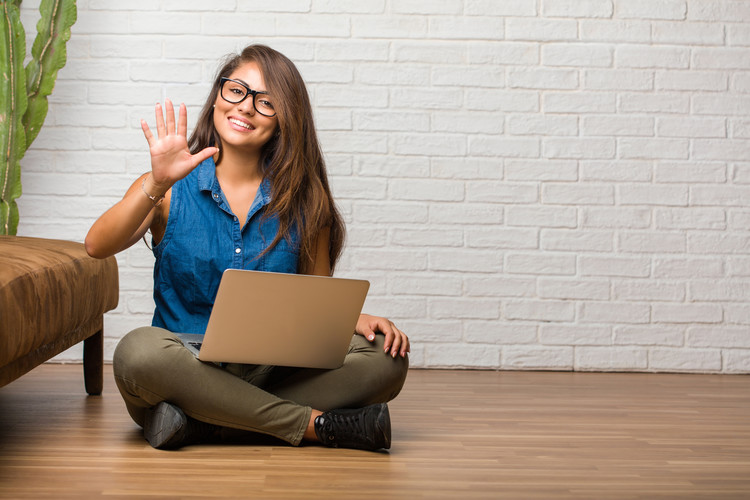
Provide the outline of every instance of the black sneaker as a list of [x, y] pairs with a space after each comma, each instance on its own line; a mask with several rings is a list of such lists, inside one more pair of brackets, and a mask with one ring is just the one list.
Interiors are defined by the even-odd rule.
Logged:
[[144, 425], [144, 436], [152, 447], [160, 449], [174, 449], [185, 445], [209, 439], [219, 433], [220, 427], [199, 421], [186, 416], [180, 408], [164, 401], [147, 410]]
[[372, 451], [390, 448], [391, 440], [391, 427], [388, 407], [385, 403], [368, 406], [360, 409], [346, 409], [332, 410], [324, 413], [316, 418], [314, 424], [316, 434], [321, 443], [330, 447], [352, 448]]

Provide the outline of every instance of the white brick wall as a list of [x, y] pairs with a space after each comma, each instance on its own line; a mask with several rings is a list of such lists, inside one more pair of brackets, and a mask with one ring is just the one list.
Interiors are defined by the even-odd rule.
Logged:
[[[195, 119], [219, 57], [254, 41], [269, 44], [293, 58], [308, 81], [334, 190], [349, 227], [349, 240], [338, 275], [372, 280], [366, 311], [391, 317], [412, 336], [414, 366], [511, 369], [675, 371], [750, 373], [750, 2], [743, 0], [384, 0], [176, 1], [79, 0], [79, 18], [68, 46], [68, 64], [59, 74], [46, 124], [23, 163], [20, 234], [82, 241], [93, 220], [120, 197], [134, 178], [148, 168], [147, 148], [137, 122], [142, 117], [153, 120], [152, 104], [167, 97], [188, 104], [190, 118]], [[152, 256], [142, 243], [118, 256], [122, 291], [119, 308], [106, 316], [107, 358], [121, 335], [150, 321]], [[34, 30], [38, 0], [23, 3], [24, 24]], [[75, 349], [62, 358], [80, 357]]]

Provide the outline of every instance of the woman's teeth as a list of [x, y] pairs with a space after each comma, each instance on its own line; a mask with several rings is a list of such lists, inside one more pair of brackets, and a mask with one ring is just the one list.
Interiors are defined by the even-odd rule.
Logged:
[[229, 120], [230, 122], [243, 127], [249, 130], [251, 127], [250, 125], [244, 122], [235, 119], [231, 119], [231, 117]]

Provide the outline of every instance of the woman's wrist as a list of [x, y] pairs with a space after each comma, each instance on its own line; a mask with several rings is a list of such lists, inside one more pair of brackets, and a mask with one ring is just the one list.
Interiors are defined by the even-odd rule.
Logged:
[[143, 192], [149, 199], [155, 207], [159, 206], [165, 198], [166, 191], [169, 189], [161, 187], [154, 182], [153, 174], [150, 174], [145, 177], [141, 185], [141, 188]]

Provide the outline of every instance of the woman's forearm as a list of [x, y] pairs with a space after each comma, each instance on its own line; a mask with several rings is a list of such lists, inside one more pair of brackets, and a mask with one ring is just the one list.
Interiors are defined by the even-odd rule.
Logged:
[[[88, 254], [93, 257], [100, 258], [105, 258], [115, 254], [127, 248], [140, 239], [150, 227], [157, 209], [154, 203], [144, 191], [149, 184], [147, 178], [151, 174], [146, 174], [135, 181], [120, 201], [104, 213], [92, 226], [85, 239], [85, 247]], [[150, 196], [160, 197], [161, 193], [155, 193]]]

